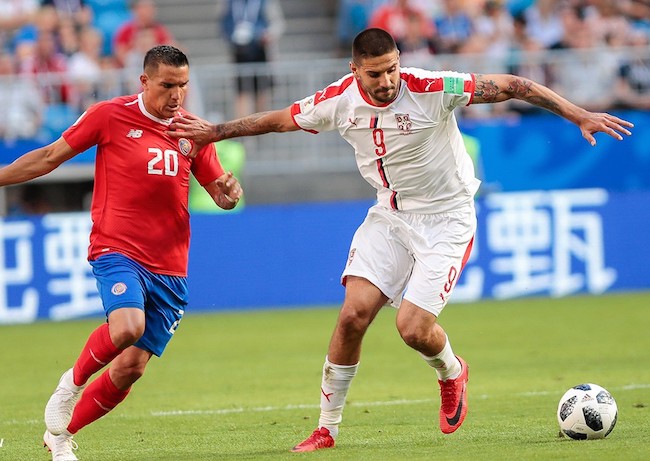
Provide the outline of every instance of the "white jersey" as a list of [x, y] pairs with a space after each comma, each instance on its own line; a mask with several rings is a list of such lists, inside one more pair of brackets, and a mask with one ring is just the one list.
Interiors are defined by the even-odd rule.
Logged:
[[364, 179], [377, 189], [378, 204], [387, 208], [422, 213], [436, 213], [447, 212], [472, 201], [480, 182], [475, 176], [473, 163], [465, 148], [454, 114], [455, 107], [471, 104], [475, 85], [474, 74], [430, 71], [416, 68], [402, 68], [399, 94], [391, 103], [379, 106], [372, 103], [351, 73], [313, 95], [296, 102], [292, 107], [293, 122], [300, 128], [313, 133], [337, 129], [341, 135], [354, 149], [358, 168]]

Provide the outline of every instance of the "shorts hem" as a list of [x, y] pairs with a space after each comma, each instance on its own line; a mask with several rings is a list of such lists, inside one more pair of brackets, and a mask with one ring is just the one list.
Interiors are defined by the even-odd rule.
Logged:
[[353, 276], [363, 278], [367, 280], [378, 288], [383, 294], [389, 298], [387, 302], [392, 304], [393, 300], [400, 297], [393, 294], [389, 294], [385, 287], [382, 287], [375, 274], [369, 273], [368, 272], [346, 271], [341, 277], [341, 285], [345, 286], [344, 279], [349, 276]]
[[144, 306], [141, 306], [135, 305], [132, 303], [127, 302], [123, 303], [118, 303], [104, 309], [107, 317], [111, 313], [116, 310], [123, 308], [136, 308], [141, 310], [144, 311]]
[[419, 300], [414, 299], [406, 294], [403, 299], [407, 300], [419, 308], [431, 313], [437, 317], [438, 317], [446, 305], [448, 303], [442, 303], [434, 307], [428, 307], [426, 303]]

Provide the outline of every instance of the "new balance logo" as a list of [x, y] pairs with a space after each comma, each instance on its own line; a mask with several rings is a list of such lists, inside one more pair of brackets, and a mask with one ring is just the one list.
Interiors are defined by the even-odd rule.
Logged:
[[143, 134], [143, 130], [131, 129], [127, 135], [127, 137], [133, 138], [136, 139], [141, 138]]

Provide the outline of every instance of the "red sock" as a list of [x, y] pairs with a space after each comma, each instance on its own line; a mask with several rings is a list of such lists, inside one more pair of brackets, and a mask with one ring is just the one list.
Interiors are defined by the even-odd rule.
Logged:
[[114, 408], [127, 397], [130, 389], [122, 391], [117, 388], [110, 378], [108, 369], [101, 376], [96, 379], [84, 390], [80, 399], [74, 409], [71, 421], [67, 429], [70, 434], [74, 434], [87, 425], [102, 417]]
[[80, 386], [85, 384], [92, 375], [109, 363], [123, 351], [115, 347], [110, 337], [108, 324], [104, 323], [91, 333], [80, 355], [74, 365], [73, 375], [73, 379], [76, 385]]

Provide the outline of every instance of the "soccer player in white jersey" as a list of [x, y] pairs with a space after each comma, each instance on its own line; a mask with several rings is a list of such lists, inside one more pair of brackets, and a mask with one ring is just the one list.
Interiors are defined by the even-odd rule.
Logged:
[[357, 371], [364, 334], [379, 310], [388, 303], [398, 307], [396, 326], [404, 342], [413, 349], [435, 370], [441, 390], [440, 427], [443, 433], [452, 433], [463, 423], [467, 410], [468, 365], [453, 352], [449, 339], [437, 320], [451, 295], [470, 253], [476, 225], [473, 197], [479, 186], [454, 116], [454, 108], [474, 103], [494, 103], [516, 98], [546, 109], [576, 124], [587, 141], [594, 146], [596, 132], [602, 132], [622, 141], [621, 133], [630, 136], [631, 123], [606, 113], [591, 113], [573, 104], [546, 87], [522, 77], [503, 74], [485, 75], [400, 68], [399, 52], [392, 37], [382, 29], [368, 29], [358, 34], [353, 43], [349, 74], [320, 91], [283, 109], [254, 114], [234, 121], [216, 125], [190, 115], [177, 116], [170, 127], [170, 135], [192, 139], [200, 146], [226, 138], [301, 130], [314, 133], [335, 129], [353, 146], [360, 174], [377, 190], [378, 203], [370, 208], [366, 218], [354, 235], [342, 279], [346, 288], [345, 297], [329, 346], [323, 369], [320, 393], [320, 416], [318, 426], [308, 438], [293, 448], [296, 453], [334, 447], [349, 386]]

